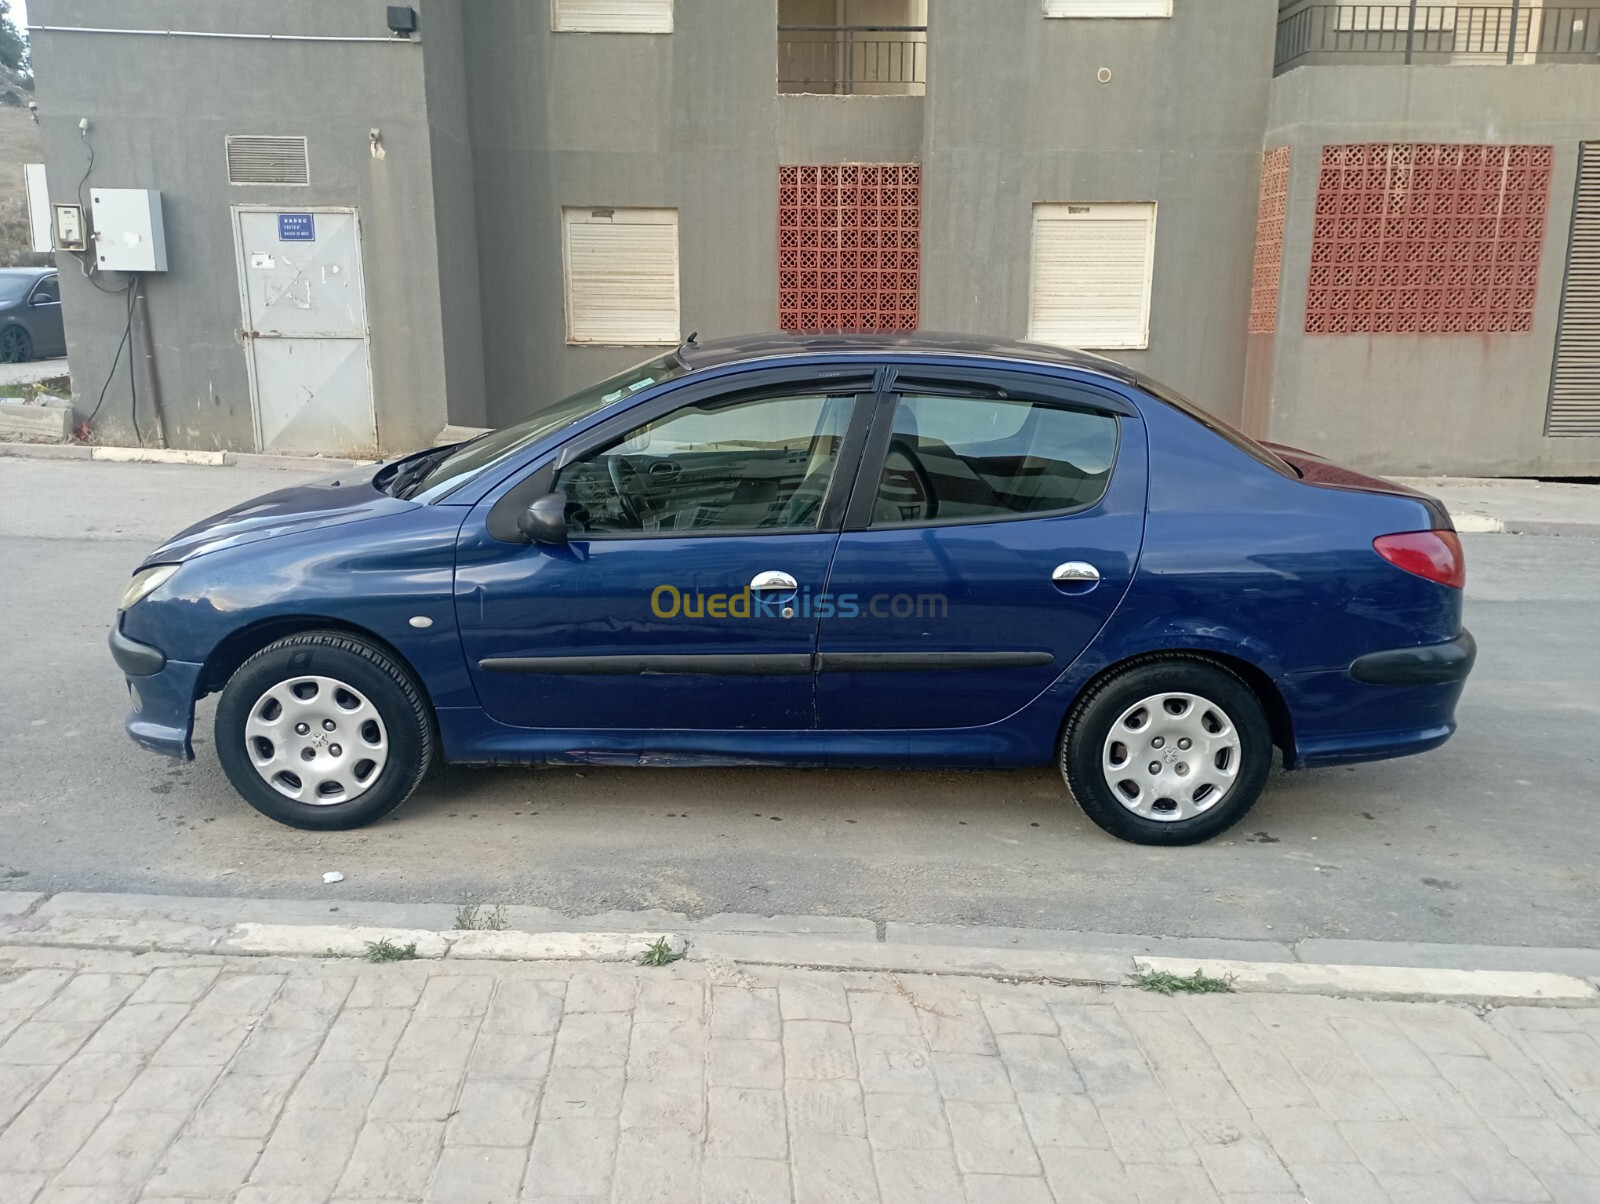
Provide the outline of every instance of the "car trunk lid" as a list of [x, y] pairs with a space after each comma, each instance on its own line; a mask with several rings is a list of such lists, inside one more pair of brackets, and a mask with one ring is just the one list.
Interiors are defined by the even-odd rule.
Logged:
[[1316, 487], [1395, 495], [1419, 501], [1427, 507], [1433, 519], [1433, 528], [1437, 530], [1454, 530], [1454, 525], [1447, 509], [1439, 500], [1423, 492], [1387, 479], [1363, 473], [1337, 464], [1319, 455], [1294, 447], [1272, 442], [1263, 442], [1263, 446], [1296, 469], [1305, 483]]

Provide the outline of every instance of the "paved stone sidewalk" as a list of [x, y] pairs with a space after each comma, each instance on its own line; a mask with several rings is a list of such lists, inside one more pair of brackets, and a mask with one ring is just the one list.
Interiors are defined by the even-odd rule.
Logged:
[[750, 969], [687, 963], [656, 969], [583, 963], [412, 962], [389, 964], [0, 948], [0, 1203], [29, 1204], [235, 1201], [239, 1204], [312, 1204], [319, 1201], [560, 1202], [583, 1201], [1046, 1204], [1084, 1201], [1247, 1204], [1600, 1200], [1600, 1009], [1510, 1008], [1483, 1015], [1463, 1007], [1244, 994], [1169, 999], [1133, 990], [1003, 984], [981, 979]]

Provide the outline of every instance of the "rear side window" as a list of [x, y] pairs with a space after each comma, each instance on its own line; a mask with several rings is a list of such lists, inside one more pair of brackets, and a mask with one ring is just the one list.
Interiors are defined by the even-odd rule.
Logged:
[[909, 394], [900, 396], [874, 502], [872, 526], [889, 527], [938, 522], [974, 522], [1064, 511], [1093, 505], [1104, 495], [1117, 448], [1117, 420], [1109, 415], [1020, 400]]
[[1237, 429], [1166, 386], [1142, 377], [1138, 379], [1139, 387], [1160, 401], [1185, 414], [1254, 459], [1284, 476], [1295, 479], [1301, 476], [1298, 470], [1271, 451]]

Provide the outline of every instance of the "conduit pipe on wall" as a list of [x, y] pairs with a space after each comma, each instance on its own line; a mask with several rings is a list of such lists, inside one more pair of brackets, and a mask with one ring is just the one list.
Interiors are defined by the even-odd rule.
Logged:
[[28, 33], [52, 32], [184, 38], [343, 43], [421, 44], [418, 39], [395, 37], [308, 35], [206, 31], [167, 30], [132, 28], [89, 27], [46, 25], [28, 25]]

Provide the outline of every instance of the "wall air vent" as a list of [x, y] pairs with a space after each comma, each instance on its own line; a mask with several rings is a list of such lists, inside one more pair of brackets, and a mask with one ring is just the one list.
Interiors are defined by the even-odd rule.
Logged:
[[309, 181], [307, 138], [300, 136], [228, 135], [226, 139], [226, 150], [229, 183], [235, 185], [254, 184], [307, 185]]

